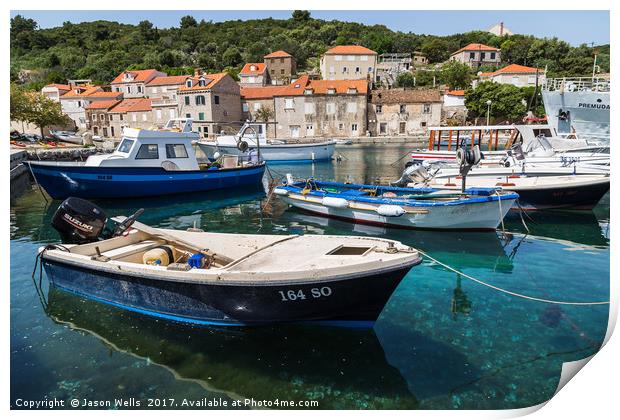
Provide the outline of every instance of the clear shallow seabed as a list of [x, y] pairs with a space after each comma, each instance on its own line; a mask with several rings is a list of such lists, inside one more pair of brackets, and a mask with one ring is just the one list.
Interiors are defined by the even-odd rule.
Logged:
[[[511, 297], [475, 283], [427, 260], [410, 271], [388, 303], [373, 329], [348, 329], [303, 325], [284, 325], [247, 329], [199, 328], [157, 320], [85, 300], [47, 287], [43, 279], [47, 310], [42, 305], [31, 278], [37, 247], [60, 238], [48, 224], [59, 202], [46, 203], [35, 189], [18, 198], [11, 206], [11, 399], [78, 398], [105, 400], [136, 398], [144, 401], [148, 398], [189, 398], [319, 400], [319, 408], [494, 409], [527, 407], [548, 400], [556, 389], [563, 362], [584, 358], [596, 352], [605, 338], [609, 306], [560, 306]], [[277, 234], [338, 234], [383, 236], [416, 247], [469, 275], [519, 293], [549, 299], [571, 301], [605, 301], [609, 299], [609, 197], [590, 212], [553, 211], [530, 214], [524, 218], [530, 230], [528, 235], [517, 212], [508, 216], [505, 233], [443, 233], [396, 230], [347, 223], [300, 213], [273, 199], [267, 206], [264, 191], [244, 191], [129, 201], [98, 201], [110, 216], [130, 213], [139, 207], [147, 208], [140, 221], [154, 226], [184, 229], [195, 225], [207, 231]], [[378, 179], [398, 179], [403, 162], [389, 166], [408, 151], [406, 145], [382, 147], [372, 146], [339, 146], [343, 162], [271, 166], [273, 175], [292, 173], [298, 177], [314, 176], [321, 179], [372, 183]]]

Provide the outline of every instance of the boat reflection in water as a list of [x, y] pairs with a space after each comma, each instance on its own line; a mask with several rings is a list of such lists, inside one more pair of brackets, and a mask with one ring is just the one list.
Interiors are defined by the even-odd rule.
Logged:
[[397, 370], [388, 364], [381, 344], [372, 330], [332, 328], [300, 325], [285, 325], [247, 329], [206, 329], [153, 319], [80, 298], [52, 287], [48, 293], [47, 313], [53, 320], [90, 333], [102, 340], [106, 345], [168, 368], [178, 377], [197, 382], [210, 391], [226, 393], [230, 398], [253, 398], [257, 400], [318, 400], [320, 408], [385, 408], [416, 409], [419, 401], [408, 390], [407, 383]]

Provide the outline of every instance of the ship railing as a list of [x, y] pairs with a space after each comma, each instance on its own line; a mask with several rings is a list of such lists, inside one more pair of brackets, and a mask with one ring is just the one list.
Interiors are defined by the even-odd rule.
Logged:
[[587, 91], [610, 92], [610, 79], [607, 77], [566, 77], [562, 78], [555, 78], [547, 79], [543, 89], [548, 91], [575, 92]]

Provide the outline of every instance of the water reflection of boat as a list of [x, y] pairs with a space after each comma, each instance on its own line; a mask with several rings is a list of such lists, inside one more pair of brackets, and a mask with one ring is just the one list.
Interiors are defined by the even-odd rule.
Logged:
[[420, 231], [410, 232], [382, 227], [350, 223], [333, 219], [293, 212], [285, 212], [283, 221], [290, 225], [294, 233], [335, 234], [356, 234], [393, 239], [423, 251], [440, 260], [449, 258], [450, 265], [458, 269], [469, 268], [490, 268], [497, 271], [506, 272], [511, 272], [513, 267], [512, 259], [517, 251], [520, 238], [507, 233], [503, 234], [499, 232], [438, 232]]
[[417, 407], [417, 399], [409, 392], [406, 382], [397, 370], [388, 364], [381, 344], [372, 330], [347, 329], [305, 326], [278, 326], [247, 330], [233, 329], [196, 329], [180, 324], [158, 321], [80, 298], [53, 288], [49, 290], [47, 313], [54, 320], [90, 332], [112, 347], [165, 367], [181, 378], [196, 381], [209, 390], [225, 392], [232, 398], [253, 398], [257, 400], [271, 400], [276, 396], [281, 400], [318, 400], [320, 408], [390, 408], [411, 409]]

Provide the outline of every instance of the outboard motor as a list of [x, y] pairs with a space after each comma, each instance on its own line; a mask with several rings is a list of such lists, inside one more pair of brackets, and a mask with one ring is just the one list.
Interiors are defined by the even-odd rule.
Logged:
[[401, 178], [396, 181], [390, 183], [391, 186], [402, 187], [406, 187], [410, 183], [426, 183], [432, 178], [429, 174], [425, 166], [420, 163], [409, 162], [405, 165], [405, 169], [402, 174]]
[[479, 146], [475, 145], [473, 149], [460, 148], [457, 150], [456, 157], [457, 162], [459, 165], [459, 171], [462, 178], [462, 192], [464, 192], [466, 187], [466, 179], [467, 175], [473, 166], [478, 164], [482, 157]]
[[107, 216], [101, 208], [91, 202], [75, 197], [69, 197], [60, 204], [53, 217], [51, 224], [53, 228], [59, 232], [62, 243], [73, 244], [83, 244], [97, 241], [101, 235], [107, 222]]

